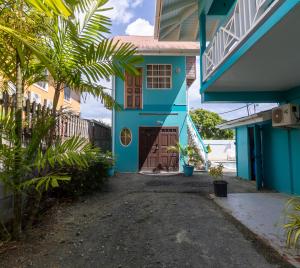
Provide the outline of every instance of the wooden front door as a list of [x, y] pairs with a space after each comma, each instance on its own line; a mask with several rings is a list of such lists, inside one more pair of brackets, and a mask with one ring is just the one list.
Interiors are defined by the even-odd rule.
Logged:
[[174, 127], [141, 127], [139, 130], [139, 166], [140, 170], [148, 170], [157, 171], [161, 170], [170, 171], [178, 171], [178, 163], [179, 157], [177, 153], [168, 152], [167, 147], [175, 145], [178, 141], [178, 128]]

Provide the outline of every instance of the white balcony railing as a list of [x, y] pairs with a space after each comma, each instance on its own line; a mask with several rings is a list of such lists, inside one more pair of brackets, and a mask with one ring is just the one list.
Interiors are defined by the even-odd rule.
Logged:
[[217, 32], [202, 56], [203, 80], [204, 82], [211, 75], [226, 58], [244, 39], [266, 16], [268, 14], [275, 8], [280, 0], [238, 0], [231, 15], [225, 24]]

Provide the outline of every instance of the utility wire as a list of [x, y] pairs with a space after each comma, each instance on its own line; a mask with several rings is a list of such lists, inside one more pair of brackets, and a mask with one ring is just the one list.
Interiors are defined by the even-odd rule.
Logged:
[[240, 110], [246, 108], [247, 108], [251, 105], [254, 105], [252, 104], [248, 104], [246, 105], [241, 107], [231, 110], [225, 112], [219, 113], [217, 114], [221, 115], [229, 113]]

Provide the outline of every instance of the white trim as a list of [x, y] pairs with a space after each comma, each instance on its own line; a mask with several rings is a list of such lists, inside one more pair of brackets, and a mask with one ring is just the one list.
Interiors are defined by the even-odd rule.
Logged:
[[200, 48], [199, 50], [197, 49], [170, 49], [166, 50], [156, 49], [147, 49], [149, 50], [138, 49], [137, 55], [148, 56], [199, 56], [200, 54]]
[[[185, 63], [184, 61], [185, 69], [184, 67], [185, 75], [185, 79], [186, 95], [186, 100], [187, 110], [187, 114], [189, 114], [189, 107], [190, 109], [189, 105], [190, 107], [189, 102], [189, 87], [187, 85], [187, 57], [185, 57]], [[196, 61], [195, 64], [196, 66]], [[196, 72], [197, 74], [197, 69]]]
[[272, 118], [272, 110], [268, 110], [268, 111], [261, 112], [253, 115], [240, 118], [229, 121], [225, 123], [221, 124], [217, 126], [220, 129], [232, 129], [236, 127], [247, 125], [256, 124], [254, 123], [259, 123], [273, 119]]
[[[113, 107], [112, 112], [112, 152], [114, 156], [115, 154], [115, 110]], [[113, 76], [112, 79], [112, 96], [114, 100], [116, 99], [115, 96], [115, 76]]]
[[44, 88], [36, 83], [32, 84], [39, 89], [44, 90], [42, 91], [48, 92], [49, 84], [48, 82], [42, 81], [43, 82], [47, 83], [46, 84], [46, 88]]
[[[72, 89], [68, 86], [64, 86], [64, 102], [65, 102], [69, 104], [70, 104], [72, 99], [71, 94], [72, 96], [71, 92], [72, 94]], [[66, 96], [65, 91], [66, 88], [68, 88], [70, 92], [69, 95], [70, 93], [69, 98], [70, 99], [66, 99], [65, 96]]]
[[[128, 127], [122, 127], [122, 128], [119, 134], [119, 141], [122, 146], [125, 147], [125, 148], [130, 146], [132, 142], [133, 138], [132, 130]], [[131, 138], [130, 142], [126, 145], [123, 144], [121, 138], [121, 134], [124, 129], [125, 131], [125, 129], [129, 130], [131, 137]]]

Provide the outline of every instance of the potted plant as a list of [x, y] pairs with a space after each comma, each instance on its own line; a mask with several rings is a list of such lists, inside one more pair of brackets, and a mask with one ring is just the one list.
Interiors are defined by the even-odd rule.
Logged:
[[106, 165], [107, 167], [106, 172], [108, 177], [110, 177], [114, 176], [115, 171], [114, 168], [115, 161], [113, 156], [112, 152], [107, 152], [106, 155]]
[[184, 147], [178, 143], [174, 146], [172, 146], [168, 147], [168, 151], [175, 152], [180, 154], [180, 157], [183, 161], [183, 171], [185, 176], [192, 176], [193, 174], [195, 165], [201, 161], [201, 158], [197, 152], [195, 147], [193, 146], [188, 145]]
[[215, 167], [211, 167], [209, 170], [209, 175], [214, 178], [213, 184], [214, 186], [214, 192], [215, 196], [220, 197], [227, 197], [227, 181], [223, 180], [223, 170], [224, 166], [220, 163], [219, 165]]

